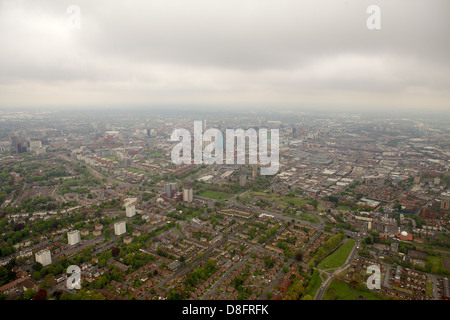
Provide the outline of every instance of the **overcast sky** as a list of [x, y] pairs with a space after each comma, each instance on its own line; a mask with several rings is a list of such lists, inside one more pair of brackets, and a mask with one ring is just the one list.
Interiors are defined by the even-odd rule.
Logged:
[[[435, 109], [450, 110], [450, 0], [444, 0], [253, 0], [134, 0], [130, 1], [98, 0], [0, 0], [0, 107], [43, 106], [119, 106], [194, 105], [231, 106], [321, 106], [337, 108], [348, 106], [370, 109], [382, 108], [431, 110]], [[381, 30], [369, 30], [366, 25], [368, 5], [378, 5], [381, 10]], [[71, 4], [81, 8], [80, 30], [69, 30], [67, 21], [72, 15], [65, 12]]]

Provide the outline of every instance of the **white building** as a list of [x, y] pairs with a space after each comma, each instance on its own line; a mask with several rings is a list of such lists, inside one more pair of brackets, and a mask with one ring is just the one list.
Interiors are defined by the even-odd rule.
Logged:
[[69, 245], [73, 246], [79, 243], [80, 243], [81, 239], [80, 232], [79, 230], [72, 230], [67, 233], [68, 241]]
[[125, 233], [126, 233], [126, 225], [125, 221], [119, 221], [114, 224], [114, 229], [115, 235], [117, 235], [119, 236]]
[[126, 217], [132, 217], [136, 214], [135, 210], [135, 206], [137, 203], [137, 198], [128, 198], [124, 200], [126, 211]]
[[46, 148], [42, 146], [42, 142], [40, 141], [30, 141], [30, 151], [36, 153], [34, 154], [38, 155], [46, 153]]
[[193, 189], [191, 188], [186, 188], [184, 189], [183, 190], [183, 201], [188, 202], [193, 202]]
[[41, 148], [42, 148], [42, 142], [40, 141], [30, 141], [30, 151], [34, 152], [35, 151]]
[[51, 252], [47, 248], [36, 253], [35, 256], [36, 262], [37, 262], [41, 263], [44, 267], [52, 263]]
[[133, 217], [135, 214], [135, 206], [133, 205], [131, 206], [126, 206], [126, 217]]

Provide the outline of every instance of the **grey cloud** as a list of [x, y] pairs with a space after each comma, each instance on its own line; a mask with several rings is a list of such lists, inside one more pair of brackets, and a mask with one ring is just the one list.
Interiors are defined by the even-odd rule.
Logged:
[[[22, 85], [44, 91], [38, 98], [45, 100], [45, 90], [58, 87], [68, 96], [88, 92], [87, 97], [107, 103], [119, 100], [147, 102], [164, 101], [216, 101], [220, 99], [258, 102], [258, 93], [288, 102], [313, 101], [319, 93], [335, 95], [337, 91], [366, 93], [370, 96], [383, 96], [380, 101], [396, 93], [411, 95], [412, 88], [436, 93], [437, 105], [446, 106], [450, 81], [450, 39], [446, 33], [450, 28], [450, 21], [447, 17], [450, 7], [448, 0], [410, 0], [406, 1], [368, 0], [277, 1], [213, 0], [102, 1], [2, 0], [0, 7], [0, 103], [25, 104], [35, 101], [16, 94]], [[373, 3], [382, 8], [382, 30], [371, 31], [366, 28], [366, 8]], [[67, 7], [73, 3], [81, 8], [81, 31], [67, 31], [65, 24]], [[77, 96], [72, 99], [87, 104], [87, 100]], [[346, 102], [345, 94], [339, 94], [341, 104]], [[411, 96], [404, 100], [406, 105], [415, 98]]]

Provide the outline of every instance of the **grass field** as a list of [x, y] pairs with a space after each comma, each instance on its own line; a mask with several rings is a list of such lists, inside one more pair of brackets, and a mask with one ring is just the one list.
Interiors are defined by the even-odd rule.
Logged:
[[341, 281], [333, 280], [330, 284], [325, 293], [323, 300], [358, 300], [360, 296], [368, 300], [381, 300], [386, 299], [374, 292], [369, 290], [370, 289], [362, 290], [353, 289], [345, 282]]
[[344, 264], [347, 258], [356, 242], [357, 241], [353, 239], [349, 239], [338, 249], [335, 252], [328, 256], [319, 263], [318, 268], [322, 270], [325, 269], [336, 268]]
[[314, 223], [320, 223], [320, 222], [313, 214], [307, 213], [303, 213], [299, 215], [284, 213], [284, 215], [291, 217], [295, 219], [306, 221]]
[[411, 289], [403, 288], [397, 286], [393, 286], [393, 289], [407, 294], [409, 295], [413, 295], [413, 291]]
[[143, 170], [135, 168], [129, 168], [131, 167], [127, 168], [127, 170], [132, 172], [140, 174], [141, 173], [145, 173], [143, 174], [147, 173]]
[[274, 196], [270, 193], [260, 192], [255, 191], [250, 193], [250, 195], [253, 197], [259, 197], [268, 199], [277, 198]]
[[204, 197], [205, 197], [213, 199], [226, 199], [232, 197], [232, 195], [220, 192], [212, 191], [207, 190], [209, 191], [205, 191], [202, 193], [198, 195]]
[[427, 281], [426, 284], [426, 295], [431, 296], [432, 296], [432, 285], [431, 281]]
[[320, 223], [320, 221], [312, 214], [308, 213], [304, 213], [295, 217], [299, 218], [298, 219], [314, 223]]
[[284, 203], [292, 203], [296, 206], [299, 207], [305, 204], [308, 204], [310, 200], [311, 199], [306, 198], [290, 197], [285, 197], [281, 199]]
[[443, 273], [444, 268], [443, 270], [442, 258], [439, 256], [433, 256], [429, 255], [428, 257], [428, 261], [432, 264], [432, 268], [431, 272], [433, 273], [437, 273], [438, 274]]

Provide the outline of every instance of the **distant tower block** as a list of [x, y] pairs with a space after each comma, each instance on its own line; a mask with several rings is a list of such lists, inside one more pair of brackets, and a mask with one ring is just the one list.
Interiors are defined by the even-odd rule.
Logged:
[[253, 166], [252, 173], [252, 177], [255, 178], [256, 178], [257, 174], [257, 167], [255, 166]]
[[44, 267], [52, 263], [51, 252], [47, 248], [36, 253], [35, 256], [36, 262], [37, 262], [41, 263]]
[[135, 206], [133, 205], [129, 206], [126, 206], [126, 217], [133, 217], [135, 214]]
[[183, 201], [188, 202], [193, 202], [193, 189], [191, 188], [186, 188], [184, 189], [183, 190]]
[[263, 123], [264, 119], [263, 117], [257, 117], [258, 122], [258, 126], [261, 127], [262, 125], [262, 121]]
[[42, 142], [40, 141], [30, 141], [30, 151], [34, 152], [35, 151], [41, 148], [42, 148]]
[[178, 184], [176, 183], [166, 183], [164, 186], [164, 193], [166, 194], [167, 198], [172, 199], [174, 194], [177, 190], [178, 188]]
[[244, 187], [246, 184], [246, 177], [247, 179], [246, 175], [241, 175], [239, 178], [239, 182], [240, 186]]
[[79, 230], [73, 230], [67, 233], [68, 240], [68, 244], [72, 246], [76, 245], [77, 244], [81, 241], [80, 232]]
[[126, 233], [126, 225], [125, 221], [119, 221], [114, 224], [114, 229], [115, 235], [117, 235], [119, 236], [125, 233]]
[[126, 213], [126, 217], [133, 217], [135, 214], [135, 206], [137, 203], [137, 198], [128, 198], [123, 202], [125, 203]]

